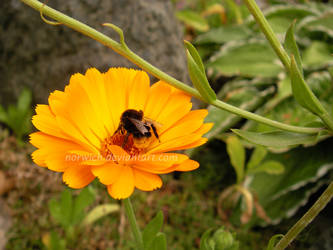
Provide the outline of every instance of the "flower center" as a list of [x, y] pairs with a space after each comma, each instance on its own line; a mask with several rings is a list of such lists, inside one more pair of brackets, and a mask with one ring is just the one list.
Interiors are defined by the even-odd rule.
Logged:
[[139, 111], [131, 109], [127, 109], [129, 110], [124, 111], [120, 118], [120, 122], [118, 128], [113, 135], [105, 139], [103, 143], [102, 142], [101, 154], [106, 158], [112, 157], [112, 153], [110, 149], [110, 145], [117, 145], [123, 148], [128, 154], [132, 156], [146, 153], [149, 145], [158, 137], [156, 129], [151, 121], [148, 121], [144, 119], [143, 111]]
[[140, 148], [136, 147], [134, 142], [133, 135], [127, 135], [126, 131], [117, 131], [110, 137], [106, 138], [102, 144], [101, 150], [101, 154], [106, 158], [111, 159], [112, 155], [110, 148], [111, 145], [116, 145], [122, 147], [130, 156], [141, 154], [146, 152], [145, 148]]

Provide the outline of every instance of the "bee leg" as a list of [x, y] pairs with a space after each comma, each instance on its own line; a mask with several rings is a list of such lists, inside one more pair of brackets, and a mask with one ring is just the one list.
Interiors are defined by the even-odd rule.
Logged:
[[160, 143], [160, 140], [155, 126], [152, 124], [151, 127], [155, 136], [159, 141]]
[[124, 148], [128, 140], [129, 134], [128, 132], [125, 136], [124, 140], [121, 147]]

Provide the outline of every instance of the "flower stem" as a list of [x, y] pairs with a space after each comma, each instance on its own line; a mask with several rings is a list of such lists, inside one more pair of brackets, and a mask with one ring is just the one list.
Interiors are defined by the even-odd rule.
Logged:
[[271, 27], [262, 12], [259, 8], [255, 1], [256, 0], [244, 0], [244, 1], [248, 8], [251, 13], [259, 25], [262, 31], [280, 59], [281, 61], [284, 65], [288, 72], [290, 71], [290, 59], [287, 53], [282, 46]]
[[274, 249], [275, 250], [282, 250], [286, 248], [297, 236], [319, 213], [328, 203], [332, 198], [333, 196], [333, 182], [331, 182], [327, 188], [322, 194], [319, 198], [314, 204], [303, 216], [287, 233], [277, 244]]
[[292, 132], [307, 134], [315, 134], [322, 130], [321, 128], [300, 127], [286, 124], [273, 120], [264, 117], [236, 107], [229, 104], [221, 101], [220, 100], [216, 100], [211, 103], [211, 104], [217, 107], [230, 112], [238, 115], [247, 119], [256, 121], [257, 122], [276, 128], [287, 131]]
[[[113, 40], [107, 36], [83, 23], [76, 20], [35, 0], [20, 0], [35, 9], [42, 12], [44, 15], [54, 19], [63, 24], [103, 44], [123, 56], [149, 73], [183, 91], [203, 101], [203, 99], [197, 90], [176, 79], [155, 67], [137, 55], [126, 46]], [[263, 117], [223, 102], [219, 100], [215, 100], [211, 104], [217, 107], [247, 119], [253, 120], [260, 123], [282, 130], [299, 133], [308, 134], [317, 134], [321, 129], [317, 128], [301, 127], [289, 125]], [[281, 46], [278, 46], [279, 43], [275, 37], [274, 44], [282, 50]], [[288, 55], [283, 55], [288, 59], [285, 63], [289, 63], [289, 58]], [[246, 2], [253, 2], [249, 0]]]
[[[275, 34], [264, 15], [258, 6], [255, 0], [244, 0], [244, 1], [248, 8], [251, 13], [260, 27], [262, 32], [263, 32], [267, 39], [281, 61], [284, 65], [287, 72], [291, 72], [291, 62], [290, 58]], [[318, 114], [318, 115], [326, 125], [329, 129], [333, 131], [333, 120], [330, 116], [326, 110], [324, 110], [322, 114]], [[318, 104], [321, 106], [320, 102], [318, 100]]]
[[137, 245], [137, 249], [140, 250], [144, 250], [143, 240], [142, 237], [141, 232], [137, 224], [137, 223], [130, 198], [127, 198], [123, 200], [123, 202], [128, 219], [129, 220], [132, 231], [133, 234]]

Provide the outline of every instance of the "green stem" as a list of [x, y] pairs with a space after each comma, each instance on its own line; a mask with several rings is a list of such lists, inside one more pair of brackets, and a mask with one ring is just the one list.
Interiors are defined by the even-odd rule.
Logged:
[[244, 0], [244, 1], [248, 8], [251, 13], [259, 25], [262, 31], [280, 59], [289, 73], [290, 70], [290, 59], [288, 55], [282, 46], [268, 22], [256, 3], [255, 0]]
[[247, 119], [256, 121], [257, 122], [286, 131], [299, 133], [308, 134], [315, 134], [322, 130], [321, 128], [300, 127], [286, 124], [273, 120], [264, 117], [233, 106], [227, 103], [223, 102], [219, 100], [214, 100], [211, 104], [217, 107], [230, 112], [238, 115]]
[[319, 213], [328, 203], [332, 198], [333, 196], [333, 182], [331, 182], [329, 186], [327, 188], [322, 194], [319, 198], [314, 204], [304, 215], [287, 233], [277, 244], [274, 249], [275, 250], [282, 250], [286, 248], [297, 236]]
[[333, 130], [333, 121], [331, 117], [328, 112], [324, 109], [324, 113], [321, 115], [320, 116], [320, 117], [322, 120], [328, 127], [332, 132]]
[[[36, 0], [20, 0], [35, 9], [42, 12], [45, 16], [50, 17], [67, 26], [94, 39], [95, 40], [109, 47], [149, 73], [183, 91], [201, 100], [202, 98], [197, 90], [176, 79], [160, 70], [149, 63], [137, 55], [126, 46], [124, 46], [98, 31], [70, 17], [43, 4]], [[247, 119], [253, 120], [260, 123], [279, 129], [291, 132], [310, 134], [316, 134], [322, 129], [316, 128], [301, 127], [289, 125], [266, 118], [261, 116], [236, 107], [218, 100], [216, 100], [210, 104]]]
[[123, 205], [124, 203], [126, 213], [131, 226], [132, 232], [134, 236], [137, 245], [137, 249], [142, 250], [144, 250], [144, 247], [141, 232], [137, 224], [137, 223], [133, 209], [130, 199], [131, 198], [128, 198], [123, 200]]
[[[327, 204], [331, 200], [333, 196], [333, 181], [315, 203], [305, 214], [287, 233], [278, 243], [273, 250], [282, 250], [286, 248], [297, 236], [301, 232], [319, 213]], [[244, 0], [249, 10], [252, 14], [256, 20], [267, 39], [284, 65], [289, 73], [291, 69], [290, 59], [288, 55], [277, 38], [271, 27], [267, 21], [265, 17], [254, 0]], [[321, 118], [331, 130], [332, 129], [333, 123], [327, 112], [325, 110], [325, 114], [321, 116]]]
[[[256, 3], [255, 0], [244, 0], [249, 10], [259, 25], [266, 38], [269, 42], [279, 58], [284, 65], [287, 71], [290, 72], [291, 70], [291, 62], [290, 58], [275, 34], [264, 15]], [[333, 131], [333, 121], [326, 110], [325, 109], [323, 114], [318, 114], [318, 115], [327, 126], [329, 129]], [[321, 106], [321, 105], [318, 99], [318, 105]]]

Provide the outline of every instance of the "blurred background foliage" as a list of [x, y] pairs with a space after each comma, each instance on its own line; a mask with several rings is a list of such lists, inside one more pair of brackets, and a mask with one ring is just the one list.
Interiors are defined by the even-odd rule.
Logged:
[[[257, 147], [232, 135], [229, 128], [238, 128], [255, 132], [273, 131], [269, 127], [243, 119], [209, 105], [209, 114], [206, 121], [216, 123], [207, 136], [210, 142], [199, 149], [187, 151], [194, 159], [200, 161], [201, 167], [192, 173], [168, 175], [163, 177], [165, 184], [161, 190], [149, 193], [135, 192], [132, 199], [141, 228], [162, 209], [164, 216], [163, 232], [167, 235], [169, 249], [228, 249], [219, 246], [221, 237], [230, 237], [230, 249], [264, 249], [273, 234], [285, 232], [304, 212], [332, 179], [333, 159], [332, 149], [333, 141], [330, 137], [323, 138], [316, 145], [290, 146], [281, 148]], [[0, 173], [7, 175], [0, 191], [7, 200], [12, 216], [12, 225], [8, 234], [7, 249], [133, 249], [133, 244], [122, 206], [118, 202], [110, 200], [102, 185], [96, 182], [79, 193], [65, 188], [57, 174], [33, 167], [29, 155], [33, 149], [27, 143], [27, 134], [31, 132], [31, 116], [33, 112], [31, 93], [28, 89], [22, 91], [17, 103], [6, 107], [0, 106]], [[303, 126], [320, 124], [319, 119], [297, 104], [292, 96], [289, 77], [284, 71], [283, 67], [241, 1], [225, 0], [171, 0], [175, 8], [175, 15], [184, 25], [184, 37], [195, 45], [203, 59], [208, 77], [219, 99], [236, 106], [288, 124]], [[301, 52], [305, 79], [313, 91], [327, 109], [333, 111], [333, 42], [333, 3], [329, 1], [288, 1], [268, 0], [260, 2], [266, 17], [281, 41], [291, 23], [295, 20], [295, 36]], [[333, 220], [330, 205], [293, 244], [289, 249], [332, 249]], [[16, 189], [12, 191], [11, 177], [21, 172], [25, 174], [16, 176]]]

